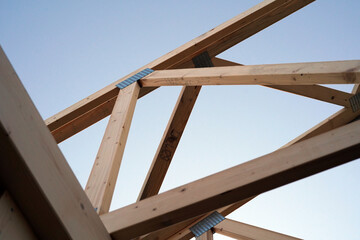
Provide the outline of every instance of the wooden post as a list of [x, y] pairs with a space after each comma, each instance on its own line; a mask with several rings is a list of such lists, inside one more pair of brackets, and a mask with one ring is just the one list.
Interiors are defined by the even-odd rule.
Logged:
[[123, 155], [128, 135], [140, 88], [136, 82], [129, 86], [121, 90], [120, 90], [102, 141], [97, 155], [88, 181], [85, 190], [96, 211], [100, 214], [107, 213], [109, 210], [116, 182]]

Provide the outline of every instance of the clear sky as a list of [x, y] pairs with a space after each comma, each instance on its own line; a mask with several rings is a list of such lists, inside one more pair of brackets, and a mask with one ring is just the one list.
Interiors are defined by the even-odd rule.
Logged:
[[[0, 43], [44, 119], [49, 117], [125, 75], [194, 38], [260, 2], [252, 0], [230, 1], [196, 0], [168, 1], [43, 1], [0, 0]], [[161, 191], [167, 190], [252, 159], [275, 150], [338, 110], [338, 106], [258, 86], [209, 86], [202, 89], [178, 148]], [[360, 239], [360, 164], [357, 160], [347, 164], [268, 192], [263, 194], [229, 216], [233, 219], [301, 238], [316, 240]], [[258, 64], [359, 59], [360, 0], [319, 0], [223, 53], [219, 57], [245, 64]], [[111, 208], [116, 209], [135, 201], [180, 91], [180, 87], [162, 87], [138, 101]], [[106, 119], [60, 144], [60, 146], [81, 184], [85, 185], [107, 123]], [[352, 86], [330, 86], [346, 91], [351, 91]], [[225, 239], [216, 235], [214, 239]]]

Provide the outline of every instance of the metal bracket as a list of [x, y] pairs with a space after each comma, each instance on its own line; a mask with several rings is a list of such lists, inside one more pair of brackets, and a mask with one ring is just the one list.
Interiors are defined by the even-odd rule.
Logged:
[[209, 55], [207, 51], [205, 51], [192, 59], [193, 63], [194, 64], [196, 68], [213, 67], [215, 67], [214, 66]]
[[201, 235], [209, 230], [210, 230], [219, 223], [225, 219], [221, 214], [216, 211], [215, 211], [204, 219], [199, 222], [190, 228], [190, 231], [197, 237], [201, 236]]
[[123, 89], [128, 86], [144, 77], [153, 72], [155, 71], [149, 68], [147, 68], [143, 70], [130, 77], [116, 85], [118, 88]]
[[355, 112], [359, 110], [360, 110], [360, 93], [358, 93], [353, 96], [349, 98], [349, 100], [351, 107], [354, 113]]

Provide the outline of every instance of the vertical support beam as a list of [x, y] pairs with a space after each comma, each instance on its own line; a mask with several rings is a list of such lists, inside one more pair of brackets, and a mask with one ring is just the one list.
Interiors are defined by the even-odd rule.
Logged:
[[208, 231], [198, 237], [196, 237], [196, 240], [213, 240], [213, 234], [212, 230], [208, 230]]
[[107, 213], [109, 210], [116, 182], [125, 147], [132, 119], [140, 89], [139, 85], [135, 82], [124, 89], [120, 90], [116, 101], [108, 124], [96, 158], [88, 181], [85, 190], [96, 211], [100, 214]]

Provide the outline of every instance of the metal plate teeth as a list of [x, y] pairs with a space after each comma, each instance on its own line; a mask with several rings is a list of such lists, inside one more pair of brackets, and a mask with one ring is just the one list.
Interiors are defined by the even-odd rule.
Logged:
[[143, 70], [130, 77], [116, 85], [118, 88], [123, 89], [128, 86], [144, 77], [153, 72], [155, 71], [149, 68], [147, 68]]
[[360, 93], [359, 93], [355, 95], [350, 98], [349, 99], [350, 104], [353, 111], [354, 112], [358, 111], [359, 109], [360, 111]]
[[197, 237], [198, 237], [204, 233], [211, 229], [219, 223], [225, 219], [221, 214], [216, 211], [215, 211], [207, 217], [196, 224], [190, 228], [190, 231]]

